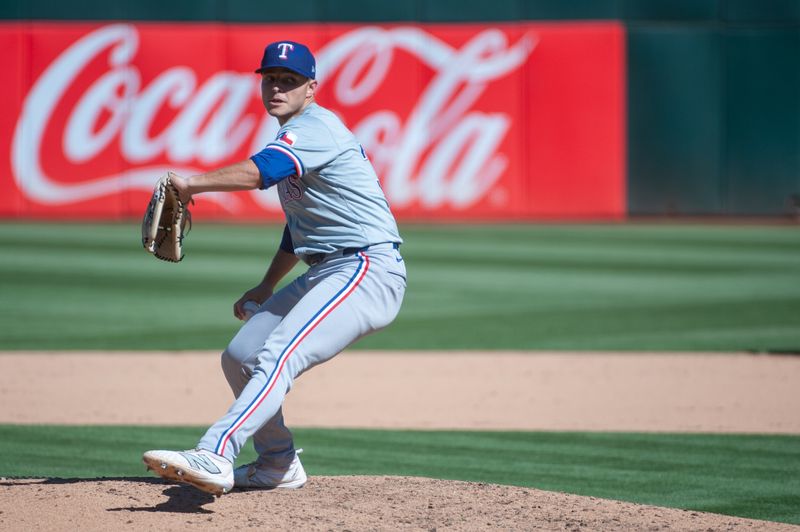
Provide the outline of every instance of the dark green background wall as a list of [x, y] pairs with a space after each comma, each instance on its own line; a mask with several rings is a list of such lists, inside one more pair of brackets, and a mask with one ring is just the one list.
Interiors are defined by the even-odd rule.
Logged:
[[689, 1], [639, 2], [640, 11], [628, 13], [629, 104], [629, 213], [634, 214], [720, 214], [765, 215], [794, 213], [793, 196], [800, 194], [800, 1]]
[[89, 0], [81, 2], [55, 2], [44, 0], [8, 0], [0, 2], [0, 19], [107, 20], [162, 20], [253, 22], [339, 21], [344, 22], [461, 22], [474, 21], [616, 19], [625, 22], [628, 32], [628, 203], [630, 215], [784, 215], [800, 213], [800, 97], [800, 0], [392, 0], [296, 0], [279, 5], [258, 0]]

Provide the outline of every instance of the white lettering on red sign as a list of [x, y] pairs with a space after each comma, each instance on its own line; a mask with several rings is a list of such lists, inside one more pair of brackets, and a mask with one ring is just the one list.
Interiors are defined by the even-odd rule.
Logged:
[[[259, 116], [247, 111], [254, 98], [259, 100], [259, 79], [250, 72], [218, 71], [201, 83], [191, 66], [173, 66], [162, 71], [146, 85], [133, 61], [139, 47], [139, 35], [134, 25], [114, 24], [99, 28], [71, 45], [44, 70], [27, 94], [15, 130], [12, 149], [12, 167], [17, 184], [29, 199], [42, 204], [65, 204], [93, 199], [128, 189], [151, 189], [157, 176], [169, 169], [186, 175], [199, 172], [198, 164], [210, 167], [226, 163], [243, 148], [255, 153], [275, 136], [278, 124], [264, 112]], [[351, 31], [329, 42], [317, 52], [318, 80], [331, 79], [333, 99], [344, 108], [364, 103], [389, 82], [394, 56], [401, 51], [412, 55], [435, 73], [406, 117], [394, 109], [376, 110], [350, 126], [370, 154], [392, 205], [402, 207], [417, 202], [426, 209], [447, 206], [464, 209], [484, 197], [509, 164], [500, 150], [514, 117], [502, 112], [484, 112], [474, 109], [475, 101], [491, 88], [490, 83], [521, 67], [537, 44], [530, 33], [512, 45], [500, 29], [483, 29], [458, 49], [417, 27], [380, 28], [368, 27]], [[43, 166], [45, 133], [60, 126], [51, 122], [65, 95], [78, 79], [87, 86], [61, 126], [62, 146], [48, 146], [47, 153], [60, 148], [62, 159], [73, 166], [86, 165], [106, 150], [115, 148], [130, 170], [87, 176], [78, 182], [66, 183], [47, 175]], [[107, 69], [94, 80], [85, 81], [87, 65], [100, 59], [107, 63]], [[234, 212], [240, 202], [227, 193], [206, 196]], [[278, 209], [277, 196], [252, 195], [263, 208]], [[156, 135], [152, 126], [161, 115], [173, 117]]]

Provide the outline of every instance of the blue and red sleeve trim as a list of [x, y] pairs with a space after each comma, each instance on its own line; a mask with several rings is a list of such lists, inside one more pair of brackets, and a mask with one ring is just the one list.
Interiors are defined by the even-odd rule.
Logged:
[[305, 174], [305, 168], [300, 159], [290, 148], [281, 144], [271, 143], [262, 150], [250, 158], [255, 163], [259, 170], [262, 183], [260, 188], [265, 189], [288, 177], [295, 175], [299, 177]]

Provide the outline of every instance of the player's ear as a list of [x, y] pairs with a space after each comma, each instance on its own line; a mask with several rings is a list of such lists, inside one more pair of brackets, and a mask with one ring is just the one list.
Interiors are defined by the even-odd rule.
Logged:
[[307, 87], [307, 90], [306, 97], [309, 98], [314, 96], [318, 83], [319, 82], [315, 79], [311, 79]]

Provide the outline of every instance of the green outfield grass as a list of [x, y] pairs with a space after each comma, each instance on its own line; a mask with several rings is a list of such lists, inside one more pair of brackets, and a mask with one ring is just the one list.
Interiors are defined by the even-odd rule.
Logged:
[[[405, 475], [506, 484], [644, 503], [800, 524], [800, 436], [591, 433], [401, 431], [300, 429], [295, 431], [297, 446], [304, 447], [303, 462], [310, 475]], [[79, 478], [146, 476], [140, 455], [149, 448], [184, 448], [193, 446], [204, 429], [194, 428], [20, 426], [0, 424], [0, 476]], [[242, 462], [254, 459], [249, 447], [240, 458]]]
[[[790, 226], [744, 226], [613, 224], [605, 225], [561, 225], [403, 226], [403, 251], [409, 273], [409, 288], [402, 312], [393, 326], [356, 344], [358, 348], [385, 349], [696, 350], [800, 351], [800, 229]], [[211, 224], [198, 221], [187, 241], [187, 259], [177, 265], [158, 261], [141, 250], [139, 224], [90, 224], [0, 223], [0, 349], [221, 349], [239, 327], [230, 310], [233, 302], [260, 279], [279, 241], [281, 226]]]

